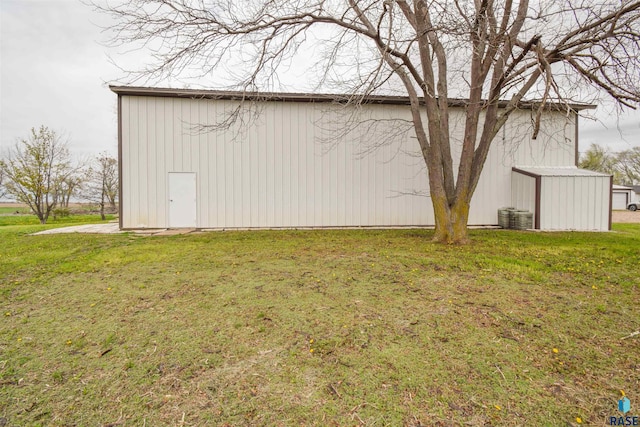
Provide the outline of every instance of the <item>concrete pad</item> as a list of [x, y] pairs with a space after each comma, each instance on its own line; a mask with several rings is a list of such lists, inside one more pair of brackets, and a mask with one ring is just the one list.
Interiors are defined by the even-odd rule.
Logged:
[[90, 224], [64, 227], [46, 230], [39, 232], [33, 234], [36, 235], [63, 234], [77, 233], [98, 234], [109, 234], [130, 233], [141, 236], [171, 236], [191, 233], [197, 231], [193, 228], [173, 229], [134, 229], [120, 230], [118, 222], [110, 222], [112, 223], [100, 224]]
[[46, 230], [39, 232], [33, 234], [35, 235], [61, 234], [76, 233], [101, 234], [117, 234], [122, 232], [119, 228], [118, 223], [107, 223], [103, 224], [90, 224], [64, 227]]

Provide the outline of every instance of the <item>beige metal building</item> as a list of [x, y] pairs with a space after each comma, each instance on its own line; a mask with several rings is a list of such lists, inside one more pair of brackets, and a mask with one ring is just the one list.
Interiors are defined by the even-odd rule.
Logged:
[[[110, 89], [118, 95], [119, 158], [121, 183], [120, 202], [120, 225], [123, 229], [146, 228], [183, 228], [372, 227], [427, 226], [434, 224], [426, 170], [410, 124], [408, 99], [399, 97], [372, 97], [362, 107], [345, 106], [336, 96], [300, 94], [248, 94], [214, 91], [147, 88], [114, 86]], [[537, 229], [607, 230], [610, 220], [600, 209], [610, 198], [610, 176], [601, 176], [596, 186], [586, 182], [592, 176], [574, 172], [572, 184], [551, 184], [561, 200], [565, 192], [581, 202], [579, 206], [559, 206], [548, 214], [556, 218], [550, 223], [547, 218], [545, 191], [527, 198], [520, 194], [532, 189], [513, 168], [530, 172], [536, 168], [575, 168], [577, 152], [577, 115], [549, 109], [544, 114], [541, 131], [536, 141], [531, 139], [532, 111], [523, 109], [512, 116], [492, 148], [473, 198], [469, 225], [497, 225], [497, 209], [506, 206], [526, 208], [536, 213]], [[451, 102], [451, 123], [454, 127], [453, 140], [463, 137], [464, 100]], [[229, 126], [219, 126], [231, 116], [238, 119]]]

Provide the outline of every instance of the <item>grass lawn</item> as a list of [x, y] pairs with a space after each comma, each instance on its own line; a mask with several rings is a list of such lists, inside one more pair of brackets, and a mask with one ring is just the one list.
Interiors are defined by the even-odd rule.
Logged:
[[0, 215], [26, 215], [30, 213], [30, 210], [22, 205], [15, 204], [17, 205], [13, 206], [0, 206]]
[[640, 225], [615, 225], [616, 233], [533, 233], [473, 230], [471, 246], [449, 247], [430, 243], [431, 230], [375, 230], [214, 232], [167, 237], [139, 237], [132, 235], [28, 235], [44, 227], [35, 225], [0, 226], [0, 295], [2, 322], [0, 333], [0, 425], [155, 426], [378, 426], [521, 425], [532, 426], [605, 425], [616, 410], [623, 389], [631, 401], [631, 415], [640, 415], [640, 335], [629, 336], [640, 329]]

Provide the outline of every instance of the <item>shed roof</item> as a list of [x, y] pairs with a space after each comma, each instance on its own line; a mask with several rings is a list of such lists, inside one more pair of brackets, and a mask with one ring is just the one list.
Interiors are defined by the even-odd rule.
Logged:
[[[244, 100], [253, 101], [275, 101], [332, 103], [345, 103], [349, 101], [360, 100], [361, 96], [356, 94], [323, 94], [301, 93], [267, 92], [251, 92], [193, 89], [158, 88], [150, 87], [120, 86], [110, 85], [109, 88], [118, 95], [168, 97], [199, 99]], [[380, 104], [410, 105], [409, 97], [399, 96], [369, 95], [361, 99], [362, 103]], [[569, 109], [575, 111], [597, 108], [594, 104], [576, 103], [546, 102], [546, 108], [550, 110], [558, 110], [565, 111]], [[468, 103], [468, 99], [449, 98], [449, 107], [465, 107]], [[540, 105], [539, 101], [524, 101], [518, 107], [522, 109], [537, 109]], [[505, 107], [509, 101], [500, 101], [500, 107]]]
[[575, 176], [582, 176], [589, 177], [587, 176], [600, 177], [610, 177], [611, 175], [575, 167], [542, 167], [516, 166], [511, 170], [527, 175], [537, 177], [552, 177]]

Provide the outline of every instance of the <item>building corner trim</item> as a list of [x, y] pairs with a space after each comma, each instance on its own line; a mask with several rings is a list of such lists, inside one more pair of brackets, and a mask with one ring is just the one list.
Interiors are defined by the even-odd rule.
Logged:
[[122, 95], [118, 94], [117, 101], [117, 107], [118, 147], [118, 212], [119, 216], [118, 220], [120, 229], [123, 230], [123, 199], [122, 195], [123, 185], [123, 164], [122, 119]]

